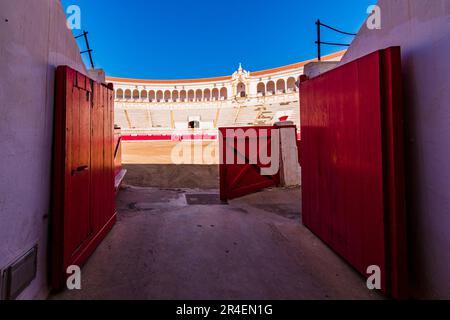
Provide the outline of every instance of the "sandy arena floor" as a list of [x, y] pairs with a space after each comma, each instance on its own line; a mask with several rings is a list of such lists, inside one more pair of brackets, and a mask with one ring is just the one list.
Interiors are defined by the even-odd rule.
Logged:
[[218, 151], [218, 143], [215, 141], [200, 142], [186, 141], [182, 142], [162, 141], [124, 141], [122, 144], [122, 158], [123, 166], [127, 171], [124, 181], [125, 184], [142, 187], [179, 188], [200, 188], [212, 189], [219, 188]]
[[185, 141], [181, 142], [165, 141], [122, 141], [122, 160], [123, 164], [201, 164], [218, 164], [218, 145], [217, 141]]

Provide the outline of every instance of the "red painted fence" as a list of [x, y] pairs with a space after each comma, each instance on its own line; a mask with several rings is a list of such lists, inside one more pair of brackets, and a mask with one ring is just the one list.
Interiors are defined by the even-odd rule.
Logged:
[[114, 152], [114, 171], [116, 177], [119, 174], [122, 169], [122, 143], [123, 137], [121, 136], [120, 129], [119, 130], [115, 130], [114, 135], [114, 140], [113, 144]]
[[377, 264], [381, 269], [383, 291], [397, 298], [406, 297], [407, 283], [405, 213], [403, 161], [403, 121], [402, 114], [400, 49], [395, 47], [376, 52], [323, 74], [313, 79], [302, 82], [300, 86], [302, 128], [301, 156], [302, 174], [302, 205], [303, 223], [364, 275], [367, 276], [367, 267]]
[[202, 134], [150, 134], [148, 135], [126, 135], [122, 136], [122, 141], [172, 141], [193, 140], [216, 140], [218, 135]]
[[114, 157], [113, 93], [112, 86], [107, 86], [97, 83], [68, 67], [58, 67], [56, 74], [55, 120], [54, 143], [51, 233], [51, 285], [53, 290], [63, 289], [66, 273], [66, 268], [71, 265], [80, 265], [84, 263], [113, 225], [116, 218], [114, 204]]
[[[219, 128], [220, 172], [220, 196], [222, 200], [232, 199], [246, 195], [265, 188], [278, 185], [280, 180], [279, 171], [275, 174], [271, 175], [261, 175], [261, 169], [270, 167], [272, 163], [262, 163], [259, 155], [263, 143], [268, 156], [272, 156], [272, 133], [279, 130], [270, 126], [255, 126], [253, 127], [243, 127]], [[253, 143], [256, 147], [256, 154], [252, 152], [250, 147]], [[245, 163], [241, 164], [238, 162], [238, 158], [244, 159]], [[244, 147], [241, 151], [239, 147], [240, 144]], [[253, 156], [257, 158], [256, 161], [252, 161]], [[280, 142], [276, 141], [277, 145], [277, 151]], [[232, 163], [226, 160], [233, 159]]]

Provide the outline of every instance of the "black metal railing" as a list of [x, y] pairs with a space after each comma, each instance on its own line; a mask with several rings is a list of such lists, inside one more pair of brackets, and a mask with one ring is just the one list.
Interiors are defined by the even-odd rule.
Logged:
[[93, 60], [92, 55], [93, 50], [90, 47], [87, 35], [88, 35], [88, 31], [87, 33], [84, 29], [83, 32], [81, 35], [75, 36], [75, 40], [76, 39], [83, 37], [84, 37], [86, 46], [86, 50], [80, 52], [80, 54], [83, 54], [88, 53], [89, 55], [90, 62], [92, 69], [95, 69]]
[[317, 49], [318, 61], [321, 61], [321, 45], [345, 46], [347, 47], [351, 45], [349, 44], [343, 43], [329, 42], [325, 42], [321, 41], [321, 27], [324, 27], [336, 32], [343, 34], [352, 36], [356, 36], [356, 34], [342, 31], [333, 27], [330, 26], [323, 23], [318, 19], [315, 24], [316, 24], [317, 28], [317, 41], [314, 42], [317, 44]]

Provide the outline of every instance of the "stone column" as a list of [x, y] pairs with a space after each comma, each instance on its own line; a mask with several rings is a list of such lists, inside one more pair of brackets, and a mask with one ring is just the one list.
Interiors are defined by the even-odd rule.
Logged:
[[286, 187], [293, 186], [297, 186], [301, 185], [301, 168], [299, 162], [298, 156], [297, 141], [297, 136], [296, 127], [292, 121], [284, 121], [275, 123], [275, 127], [279, 128], [280, 144], [280, 185]]

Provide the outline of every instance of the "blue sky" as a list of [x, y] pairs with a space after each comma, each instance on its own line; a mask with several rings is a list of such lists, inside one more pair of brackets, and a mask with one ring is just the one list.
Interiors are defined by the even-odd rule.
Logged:
[[[367, 16], [366, 10], [369, 5], [375, 4], [376, 0], [237, 0], [216, 1], [194, 0], [109, 0], [61, 0], [65, 9], [73, 3], [81, 8], [81, 27], [89, 32], [89, 38], [96, 67], [104, 68], [109, 76], [154, 79], [172, 79], [193, 78], [229, 75], [242, 63], [244, 68], [250, 71], [255, 71], [289, 64], [316, 57], [316, 48], [314, 43], [316, 36], [315, 22], [318, 17], [324, 22], [345, 31], [356, 33]], [[338, 42], [350, 42], [351, 37], [323, 30], [323, 41]], [[322, 49], [324, 54], [340, 50], [344, 48], [327, 46]], [[79, 45], [84, 51], [84, 42], [80, 40]]]

